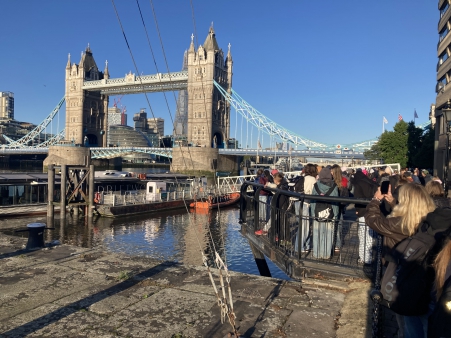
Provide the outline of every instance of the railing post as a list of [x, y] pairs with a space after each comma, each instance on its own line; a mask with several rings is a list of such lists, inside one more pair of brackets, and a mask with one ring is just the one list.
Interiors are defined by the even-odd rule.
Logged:
[[262, 189], [262, 187], [258, 187], [255, 191], [253, 196], [254, 200], [254, 231], [259, 230], [260, 218], [260, 212], [259, 214], [260, 208], [260, 192]]
[[240, 190], [240, 212], [239, 223], [247, 223], [246, 215], [247, 203], [246, 199], [247, 189], [247, 184], [245, 183], [243, 183]]
[[303, 218], [304, 202], [304, 198], [303, 198], [298, 202], [300, 203], [299, 212], [298, 234], [297, 241], [298, 256], [298, 260], [301, 260], [302, 246], [304, 238], [303, 237], [303, 232], [304, 222]]
[[270, 207], [270, 232], [269, 230], [270, 238], [270, 242], [274, 244], [276, 241], [276, 236], [280, 237], [277, 233], [275, 228], [276, 220], [277, 215], [276, 210], [277, 201], [279, 197], [280, 193], [278, 192], [273, 195], [273, 196], [271, 200]]

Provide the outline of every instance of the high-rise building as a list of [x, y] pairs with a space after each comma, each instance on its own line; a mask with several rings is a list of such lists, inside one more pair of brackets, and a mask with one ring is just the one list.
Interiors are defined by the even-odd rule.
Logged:
[[162, 118], [148, 118], [147, 121], [148, 129], [154, 133], [156, 133], [161, 137], [165, 136], [164, 135], [164, 119]]
[[0, 92], [0, 119], [5, 120], [13, 120], [14, 118], [14, 94], [11, 92]]
[[145, 108], [141, 108], [140, 112], [139, 113], [135, 113], [133, 118], [135, 131], [136, 130], [144, 132], [148, 130], [147, 119], [147, 114], [145, 110]]
[[114, 125], [126, 125], [126, 120], [127, 118], [125, 112], [123, 115], [122, 110], [116, 107], [109, 107], [108, 110], [107, 127], [108, 131], [107, 136], [107, 141], [109, 145], [110, 143], [111, 145], [109, 132], [111, 128], [110, 127]]
[[115, 125], [127, 125], [127, 114], [125, 114], [125, 110], [122, 110], [116, 107], [109, 107], [108, 110], [108, 126]]
[[449, 143], [448, 134], [450, 130], [450, 121], [447, 121], [445, 112], [451, 108], [451, 33], [449, 34], [451, 26], [451, 15], [450, 4], [448, 0], [438, 0], [439, 15], [438, 28], [438, 36], [437, 57], [438, 55], [437, 69], [436, 102], [434, 107], [430, 107], [434, 109], [435, 125], [434, 163], [434, 174], [442, 178], [444, 174], [446, 165], [449, 169], [449, 159], [447, 147]]
[[[142, 133], [146, 136], [150, 143], [154, 147], [159, 147], [160, 140], [163, 134], [160, 135], [158, 131], [158, 127], [154, 128], [153, 129], [153, 125], [149, 127], [149, 120], [152, 124], [154, 119], [148, 119], [147, 114], [145, 108], [141, 108], [139, 113], [134, 114], [133, 120], [134, 122], [134, 129]], [[160, 119], [163, 121], [163, 132], [164, 130], [164, 119]], [[158, 118], [155, 119], [158, 120]]]

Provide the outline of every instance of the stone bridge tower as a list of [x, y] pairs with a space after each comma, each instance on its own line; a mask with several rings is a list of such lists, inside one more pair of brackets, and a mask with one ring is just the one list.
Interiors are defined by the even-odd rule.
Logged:
[[188, 141], [194, 145], [211, 148], [222, 148], [226, 146], [230, 131], [230, 106], [215, 87], [213, 83], [213, 79], [217, 82], [226, 90], [230, 92], [232, 85], [232, 59], [230, 49], [230, 43], [226, 59], [222, 50], [219, 48], [213, 27], [210, 27], [208, 35], [203, 45], [200, 45], [196, 52], [194, 44], [194, 37], [192, 36], [191, 43], [188, 53], [188, 131], [187, 135]]
[[229, 44], [228, 52], [226, 58], [218, 45], [213, 27], [211, 27], [204, 44], [195, 49], [193, 35], [191, 39], [191, 44], [188, 51], [188, 107], [187, 130], [187, 140], [193, 147], [174, 147], [171, 168], [175, 172], [182, 172], [195, 175], [212, 173], [216, 171], [227, 171], [238, 175], [240, 159], [238, 157], [219, 154], [219, 148], [227, 147], [230, 131], [230, 106], [214, 85], [214, 80], [230, 93], [232, 85], [232, 58]]
[[66, 84], [65, 88], [66, 108], [66, 122], [65, 137], [66, 141], [90, 147], [103, 147], [107, 146], [107, 120], [108, 96], [104, 95], [99, 92], [89, 92], [82, 89], [84, 80], [100, 80], [109, 78], [107, 63], [104, 72], [99, 71], [90, 48], [89, 44], [84, 53], [82, 52], [81, 59], [79, 64], [71, 64], [70, 54], [66, 68]]

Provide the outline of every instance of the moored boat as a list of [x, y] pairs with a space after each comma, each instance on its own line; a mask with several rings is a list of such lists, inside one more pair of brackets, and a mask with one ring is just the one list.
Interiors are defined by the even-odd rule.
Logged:
[[217, 196], [210, 195], [205, 201], [196, 201], [190, 204], [190, 207], [196, 209], [211, 209], [224, 207], [232, 205], [238, 202], [240, 198], [240, 193], [234, 192], [236, 193], [233, 193]]

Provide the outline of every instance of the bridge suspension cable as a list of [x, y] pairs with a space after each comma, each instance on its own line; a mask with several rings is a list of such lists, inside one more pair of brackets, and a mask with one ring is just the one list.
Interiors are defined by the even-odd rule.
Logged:
[[[275, 137], [295, 145], [300, 145], [312, 150], [356, 150], [361, 151], [368, 149], [378, 141], [378, 139], [374, 139], [348, 144], [335, 144], [335, 145], [316, 142], [303, 137], [283, 127], [270, 119], [261, 113], [242, 98], [237, 92], [232, 89], [231, 93], [229, 93], [221, 87], [221, 85], [214, 81], [215, 86], [231, 106], [234, 107], [237, 113], [239, 112], [242, 117], [242, 123], [244, 119], [260, 130], [270, 135], [270, 138]], [[432, 122], [428, 121], [417, 126], [422, 129], [428, 128], [431, 123]], [[241, 135], [241, 140], [243, 140], [242, 133]]]
[[[55, 116], [59, 111], [61, 107], [65, 101], [65, 97], [63, 97], [49, 115], [37, 126], [31, 131], [20, 139], [16, 141], [13, 140], [4, 135], [2, 136], [10, 143], [5, 147], [12, 148], [22, 148], [29, 147], [28, 143], [40, 135], [52, 121]], [[50, 138], [55, 141], [54, 137]]]

